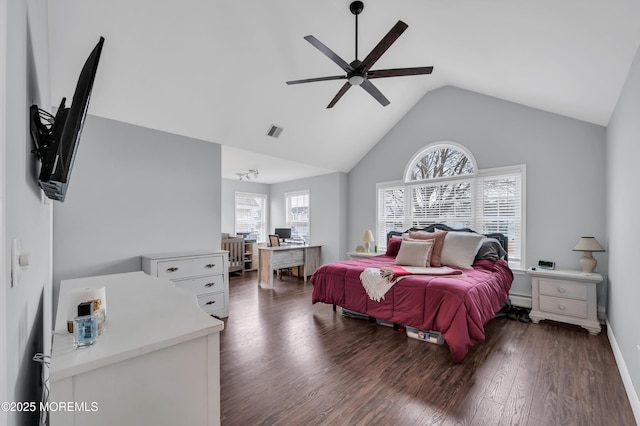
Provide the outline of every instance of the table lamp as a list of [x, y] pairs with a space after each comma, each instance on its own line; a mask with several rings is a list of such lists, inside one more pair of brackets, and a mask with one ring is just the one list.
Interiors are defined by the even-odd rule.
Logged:
[[584, 273], [592, 273], [595, 268], [597, 263], [596, 259], [592, 257], [592, 252], [604, 252], [604, 249], [594, 237], [582, 237], [572, 251], [583, 251], [583, 255], [581, 257], [579, 261]]
[[370, 242], [374, 242], [374, 237], [372, 231], [370, 230], [364, 230], [362, 236], [362, 240], [364, 243], [365, 248], [365, 252], [369, 253], [370, 251]]

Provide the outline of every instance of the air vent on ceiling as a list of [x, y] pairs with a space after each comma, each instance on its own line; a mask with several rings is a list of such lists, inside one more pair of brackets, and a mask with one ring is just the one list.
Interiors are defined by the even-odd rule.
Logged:
[[271, 125], [267, 133], [267, 135], [275, 138], [278, 138], [281, 133], [283, 130], [284, 129], [275, 125]]

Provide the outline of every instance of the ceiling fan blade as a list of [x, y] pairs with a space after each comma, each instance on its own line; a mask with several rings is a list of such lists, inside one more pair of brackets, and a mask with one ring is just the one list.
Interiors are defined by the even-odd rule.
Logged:
[[337, 102], [348, 90], [352, 85], [348, 82], [346, 82], [338, 92], [327, 107], [327, 109], [333, 107]]
[[396, 40], [408, 27], [408, 25], [402, 21], [398, 21], [369, 54], [362, 62], [359, 68], [361, 70], [368, 70]]
[[366, 79], [359, 85], [370, 94], [383, 106], [387, 106], [390, 102], [371, 82]]
[[296, 84], [314, 82], [323, 81], [336, 80], [345, 79], [348, 77], [344, 75], [340, 75], [342, 76], [334, 76], [322, 77], [306, 79], [288, 81], [285, 83], [289, 85]]
[[376, 78], [417, 75], [431, 74], [433, 70], [433, 66], [429, 66], [427, 67], [423, 67], [403, 68], [397, 69], [373, 70], [367, 72], [367, 79]]
[[350, 65], [325, 45], [313, 36], [309, 35], [304, 37], [305, 41], [306, 40], [314, 46], [344, 70], [347, 72], [355, 70]]

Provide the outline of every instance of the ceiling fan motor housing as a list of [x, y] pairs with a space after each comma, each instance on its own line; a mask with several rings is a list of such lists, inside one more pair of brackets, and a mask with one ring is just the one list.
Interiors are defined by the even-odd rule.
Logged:
[[350, 10], [354, 15], [358, 15], [363, 11], [364, 5], [362, 1], [355, 1], [350, 4]]

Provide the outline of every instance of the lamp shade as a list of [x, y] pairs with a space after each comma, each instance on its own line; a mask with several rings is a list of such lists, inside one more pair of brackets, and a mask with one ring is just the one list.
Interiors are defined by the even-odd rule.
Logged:
[[581, 238], [572, 251], [581, 251], [600, 252], [604, 252], [604, 249], [594, 237], [581, 237]]
[[365, 242], [370, 242], [374, 241], [374, 237], [372, 231], [370, 230], [364, 230], [362, 236], [362, 241]]

